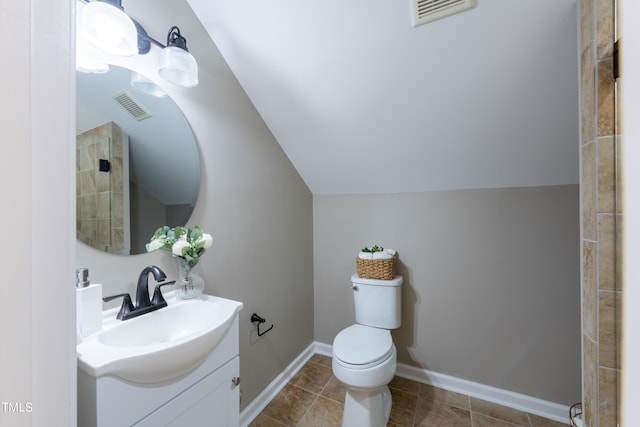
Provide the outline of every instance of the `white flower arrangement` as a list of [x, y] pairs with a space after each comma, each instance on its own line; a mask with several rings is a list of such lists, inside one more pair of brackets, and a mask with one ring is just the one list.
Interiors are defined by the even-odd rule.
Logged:
[[195, 266], [198, 263], [199, 259], [212, 244], [213, 240], [211, 235], [203, 232], [197, 225], [192, 229], [180, 226], [173, 228], [164, 226], [157, 229], [151, 240], [145, 247], [148, 252], [154, 251], [159, 249], [171, 253], [174, 257], [179, 258], [191, 267]]

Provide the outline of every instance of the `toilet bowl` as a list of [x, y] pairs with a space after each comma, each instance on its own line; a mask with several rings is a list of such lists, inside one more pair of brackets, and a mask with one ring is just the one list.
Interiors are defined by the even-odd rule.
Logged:
[[332, 369], [336, 378], [346, 385], [346, 390], [342, 427], [385, 427], [389, 418], [391, 407], [391, 395], [387, 385], [394, 377], [397, 365], [397, 354], [390, 330], [400, 326], [400, 307], [402, 276], [397, 276], [391, 280], [362, 279], [355, 275], [351, 277], [357, 323], [346, 328], [337, 334], [333, 341], [332, 358]]
[[389, 419], [391, 407], [391, 396], [387, 385], [394, 377], [397, 364], [397, 353], [388, 330], [355, 324], [338, 333], [334, 341], [333, 349], [332, 367], [335, 377], [347, 386], [342, 427], [384, 427]]

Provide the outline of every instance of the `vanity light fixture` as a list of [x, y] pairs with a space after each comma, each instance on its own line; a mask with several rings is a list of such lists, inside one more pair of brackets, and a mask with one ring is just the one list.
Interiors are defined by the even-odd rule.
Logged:
[[186, 87], [195, 87], [198, 83], [198, 68], [196, 60], [188, 51], [185, 38], [181, 35], [179, 27], [174, 26], [169, 29], [166, 46], [149, 36], [142, 26], [134, 19], [125, 13], [120, 0], [95, 0], [91, 1], [81, 0], [86, 3], [83, 8], [81, 16], [81, 31], [85, 38], [93, 45], [109, 53], [120, 56], [132, 56], [138, 54], [147, 54], [150, 50], [150, 43], [154, 44], [161, 48], [158, 73], [164, 79], [174, 84]]
[[101, 74], [107, 73], [110, 69], [110, 66], [108, 64], [96, 61], [91, 60], [86, 58], [82, 58], [78, 52], [76, 54], [76, 70], [84, 73]]
[[93, 45], [109, 53], [120, 56], [132, 56], [138, 54], [138, 33], [135, 25], [133, 21], [124, 11], [121, 5], [121, 0], [102, 0], [98, 1], [92, 1], [88, 3], [83, 7], [81, 17], [81, 28], [83, 36]]
[[133, 88], [145, 94], [159, 98], [163, 98], [167, 96], [167, 93], [160, 87], [150, 80], [144, 76], [132, 70], [131, 74], [130, 83]]
[[196, 60], [188, 51], [186, 44], [186, 39], [181, 35], [178, 27], [174, 26], [170, 28], [167, 38], [167, 46], [161, 51], [160, 58], [159, 75], [169, 82], [186, 87], [195, 87], [198, 83], [198, 69]]

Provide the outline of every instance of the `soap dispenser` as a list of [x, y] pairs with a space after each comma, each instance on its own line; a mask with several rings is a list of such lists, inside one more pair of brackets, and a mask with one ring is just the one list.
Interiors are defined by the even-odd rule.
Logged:
[[99, 331], [102, 327], [102, 285], [98, 284], [90, 284], [89, 277], [89, 272], [87, 268], [80, 268], [76, 270], [77, 277], [76, 292], [77, 324], [81, 337], [84, 338], [93, 333]]

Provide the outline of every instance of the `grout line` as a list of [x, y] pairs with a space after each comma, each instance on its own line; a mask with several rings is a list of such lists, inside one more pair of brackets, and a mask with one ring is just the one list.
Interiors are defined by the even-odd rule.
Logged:
[[528, 412], [526, 415], [528, 423], [529, 423], [529, 427], [533, 426], [530, 415]]
[[[331, 376], [328, 381], [324, 384], [319, 393], [316, 393], [312, 391], [299, 386], [293, 385], [300, 389], [308, 392], [316, 396], [307, 409], [306, 409], [301, 418], [298, 422], [297, 425], [306, 417], [310, 410], [317, 401], [322, 395], [322, 393], [328, 384], [331, 379]], [[310, 363], [323, 368], [327, 368], [326, 366], [320, 363], [314, 362], [310, 359], [305, 365]]]
[[[420, 398], [421, 398], [420, 394], [421, 390], [421, 384], [420, 387], [418, 389], [418, 394], [416, 397], [416, 401], [415, 405], [413, 409], [412, 426], [415, 426], [416, 423], [417, 411], [418, 406]], [[390, 409], [393, 409], [393, 401], [392, 404], [392, 408]]]
[[287, 424], [284, 423], [279, 420], [276, 419], [266, 414], [261, 414], [265, 417], [271, 420], [284, 427], [287, 427]]
[[[486, 414], [483, 414], [479, 412], [474, 412], [472, 411], [471, 413], [472, 427], [475, 427], [473, 418], [475, 414], [476, 415], [494, 420], [498, 421], [510, 427], [528, 427], [526, 426], [522, 426], [503, 419], [494, 417]], [[528, 416], [527, 415], [527, 420], [529, 420]]]
[[302, 416], [300, 420], [296, 423], [296, 426], [300, 424], [301, 421], [305, 419], [306, 416], [309, 412], [312, 407], [316, 402], [318, 399], [320, 395], [316, 394], [315, 397], [315, 399], [313, 401], [305, 411]]

